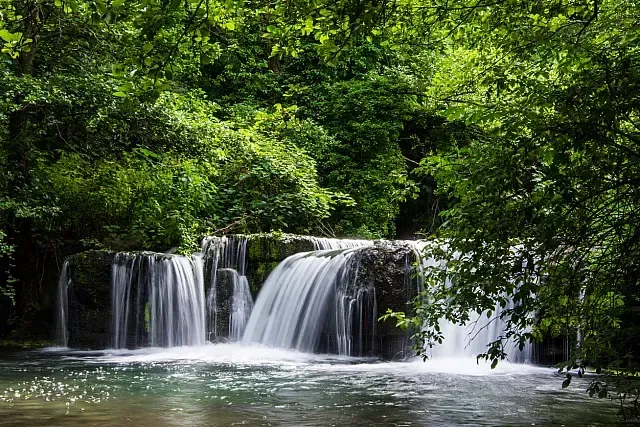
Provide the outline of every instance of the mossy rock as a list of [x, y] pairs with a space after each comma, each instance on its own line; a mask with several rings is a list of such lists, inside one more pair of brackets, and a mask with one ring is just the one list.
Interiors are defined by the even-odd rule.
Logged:
[[264, 283], [271, 272], [276, 268], [279, 263], [278, 261], [273, 261], [271, 262], [256, 262], [248, 263], [246, 274], [252, 296], [255, 301]]
[[312, 251], [315, 249], [314, 240], [309, 236], [304, 236], [289, 234], [268, 233], [264, 234], [257, 234], [247, 235], [247, 262], [279, 262], [296, 253]]
[[111, 319], [111, 269], [115, 252], [99, 250], [93, 250], [74, 255], [68, 258], [69, 264], [69, 275], [71, 282], [69, 289], [68, 332], [68, 346], [74, 348], [98, 349], [108, 347], [110, 339]]
[[[389, 309], [406, 312], [410, 311], [409, 301], [416, 295], [417, 289], [413, 280], [407, 280], [410, 276], [410, 268], [413, 258], [411, 247], [407, 243], [391, 241], [376, 241], [374, 246], [361, 249], [358, 277], [358, 287], [375, 289], [377, 312], [378, 318]], [[411, 342], [407, 333], [396, 327], [394, 321], [377, 321], [376, 326], [376, 337], [375, 348], [370, 351], [377, 356], [386, 359], [401, 359], [412, 355]]]

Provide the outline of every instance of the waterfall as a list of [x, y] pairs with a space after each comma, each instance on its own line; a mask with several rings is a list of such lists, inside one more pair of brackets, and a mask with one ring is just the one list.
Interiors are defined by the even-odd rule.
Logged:
[[[439, 327], [444, 337], [443, 342], [429, 349], [430, 356], [436, 358], [459, 357], [474, 357], [486, 351], [489, 343], [495, 341], [499, 336], [504, 336], [507, 328], [506, 318], [500, 316], [504, 310], [514, 309], [514, 302], [509, 299], [505, 307], [501, 307], [499, 303], [491, 310], [487, 310], [479, 314], [475, 311], [469, 312], [469, 320], [466, 325], [456, 324], [445, 319], [440, 320]], [[438, 267], [443, 268], [447, 265], [444, 261], [435, 259], [425, 254], [435, 242], [416, 241], [412, 243], [415, 258], [416, 285], [419, 292], [424, 290], [424, 275], [427, 268]], [[511, 362], [522, 363], [531, 361], [532, 346], [528, 343], [523, 350], [519, 349], [516, 343], [509, 342], [504, 350]]]
[[210, 236], [203, 239], [201, 243], [201, 249], [203, 256], [211, 259], [210, 278], [210, 282], [206, 292], [206, 322], [207, 332], [206, 334], [207, 340], [212, 341], [212, 337], [217, 337], [217, 317], [218, 313], [217, 304], [217, 273], [220, 254], [220, 244], [221, 238]]
[[[117, 253], [111, 264], [111, 318], [105, 318], [100, 330], [111, 330], [110, 346], [114, 348], [163, 347], [197, 345], [228, 338], [232, 341], [252, 342], [307, 352], [322, 352], [353, 356], [383, 355], [388, 358], [403, 355], [410, 342], [409, 336], [389, 325], [377, 323], [379, 312], [391, 308], [395, 311], [407, 310], [404, 304], [429, 285], [424, 279], [426, 268], [446, 266], [442, 261], [428, 255], [429, 246], [439, 243], [420, 241], [398, 242], [351, 240], [305, 237], [300, 241], [282, 242], [296, 246], [256, 246], [265, 251], [267, 262], [252, 267], [251, 277], [260, 277], [272, 268], [274, 258], [292, 248], [315, 250], [293, 254], [278, 264], [265, 281], [254, 305], [251, 291], [258, 283], [252, 284], [247, 277], [248, 238], [243, 236], [204, 238], [201, 252], [190, 257], [149, 253]], [[506, 323], [499, 315], [514, 305], [495, 308], [490, 315], [473, 313], [467, 326], [451, 324], [443, 319], [439, 326], [445, 337], [443, 344], [430, 350], [433, 357], [474, 356], [485, 351], [488, 343], [505, 334]], [[58, 286], [57, 343], [64, 346], [76, 341], [83, 343], [68, 326], [70, 302], [72, 314], [85, 307], [69, 300], [74, 295], [84, 295], [71, 290], [73, 270], [66, 261], [62, 268]], [[507, 349], [511, 361], [527, 361], [530, 350], [520, 351], [514, 345]], [[81, 327], [72, 315], [74, 329]]]
[[202, 280], [202, 273], [195, 272], [202, 269], [202, 260], [198, 254], [191, 258], [176, 256], [161, 259], [151, 258], [149, 267], [150, 273], [149, 322], [150, 345], [164, 347], [192, 345], [201, 345], [205, 343], [205, 325], [204, 284]]
[[[470, 318], [466, 325], [459, 325], [442, 319], [439, 326], [445, 338], [443, 342], [431, 349], [431, 357], [474, 357], [487, 351], [487, 344], [505, 335], [506, 323], [500, 316], [501, 310], [513, 308], [514, 304], [510, 302], [504, 309], [498, 303], [489, 317], [486, 311], [480, 314], [474, 312], [469, 314]], [[508, 342], [504, 349], [509, 361], [516, 363], [531, 362], [531, 345], [527, 344], [521, 352], [516, 343]]]
[[68, 289], [70, 282], [69, 274], [68, 273], [69, 262], [67, 259], [63, 264], [58, 283], [58, 303], [57, 305], [58, 309], [56, 323], [56, 344], [61, 347], [67, 347], [68, 343], [67, 316], [68, 318]]
[[[112, 318], [112, 348], [126, 348], [127, 344], [127, 337], [130, 309], [131, 280], [134, 269], [134, 265], [128, 265], [129, 258], [128, 254], [116, 254], [112, 263], [111, 278], [111, 296]], [[134, 258], [132, 264], [135, 264], [138, 259]]]
[[253, 307], [253, 300], [251, 296], [248, 280], [245, 275], [246, 267], [247, 238], [243, 236], [235, 237], [220, 237], [210, 236], [204, 238], [201, 245], [203, 255], [211, 260], [210, 279], [206, 297], [207, 327], [207, 339], [212, 342], [218, 339], [221, 331], [218, 331], [218, 317], [220, 312], [218, 293], [218, 269], [233, 269], [236, 273], [233, 280], [233, 293], [231, 297], [229, 315], [229, 338], [234, 342], [242, 337], [247, 320]]
[[247, 323], [253, 307], [253, 299], [251, 295], [247, 278], [243, 275], [236, 273], [233, 279], [233, 293], [231, 299], [230, 322], [229, 335], [230, 341], [237, 341], [241, 340]]
[[162, 347], [201, 345], [205, 343], [205, 318], [203, 270], [202, 258], [198, 253], [190, 258], [182, 256], [158, 254], [132, 254], [120, 253], [115, 255], [112, 268], [112, 347], [117, 348], [136, 347], [146, 345]]
[[258, 342], [268, 346], [293, 349], [305, 352], [315, 352], [321, 344], [321, 338], [325, 338], [325, 350], [336, 350], [338, 354], [355, 355], [355, 351], [362, 352], [365, 346], [364, 323], [372, 333], [371, 342], [375, 329], [370, 323], [375, 323], [376, 311], [374, 294], [370, 293], [367, 289], [358, 287], [357, 273], [358, 255], [362, 247], [353, 247], [346, 249], [324, 250], [292, 255], [277, 266], [267, 279], [263, 286], [247, 325], [243, 339], [244, 343]]

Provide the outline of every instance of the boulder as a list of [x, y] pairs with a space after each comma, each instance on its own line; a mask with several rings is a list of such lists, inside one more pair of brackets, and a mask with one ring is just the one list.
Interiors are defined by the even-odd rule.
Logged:
[[111, 269], [115, 253], [110, 251], [93, 250], [74, 255], [68, 258], [70, 285], [68, 289], [68, 317], [67, 321], [68, 335], [68, 346], [72, 348], [85, 349], [94, 349], [105, 348], [109, 347], [111, 324]]

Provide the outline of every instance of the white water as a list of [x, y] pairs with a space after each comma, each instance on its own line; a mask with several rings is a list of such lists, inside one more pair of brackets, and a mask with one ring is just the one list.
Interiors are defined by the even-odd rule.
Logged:
[[243, 275], [235, 274], [233, 281], [233, 294], [231, 298], [230, 324], [229, 337], [231, 341], [238, 341], [242, 339], [246, 325], [249, 319], [254, 303], [251, 294], [247, 278]]
[[[248, 239], [244, 236], [230, 237], [221, 237], [209, 236], [204, 238], [201, 244], [202, 251], [205, 256], [211, 259], [211, 276], [206, 299], [208, 332], [207, 336], [209, 341], [218, 341], [222, 334], [218, 329], [218, 319], [220, 307], [217, 272], [221, 269], [234, 269], [237, 273], [233, 280], [233, 294], [230, 301], [229, 314], [229, 332], [228, 336], [231, 341], [237, 341], [243, 338], [246, 325], [250, 317], [254, 304], [250, 291], [250, 285], [246, 276], [246, 270], [247, 266], [246, 255]], [[303, 238], [311, 240], [315, 250], [344, 249], [372, 245], [373, 241], [349, 239], [323, 238], [309, 236]]]
[[371, 246], [375, 243], [371, 240], [349, 239], [323, 238], [308, 236], [312, 241], [314, 245], [315, 250], [343, 249], [367, 246]]
[[364, 301], [363, 292], [356, 293], [356, 298], [352, 297], [356, 280], [358, 246], [347, 249], [326, 250], [293, 255], [279, 264], [264, 283], [243, 337], [243, 344], [259, 343], [269, 346], [308, 352], [317, 351], [322, 332], [326, 334], [330, 344], [336, 343], [339, 354], [352, 355], [353, 343], [352, 317], [355, 307], [363, 307], [352, 301]]
[[131, 300], [131, 285], [134, 267], [137, 263], [139, 269], [139, 264], [140, 258], [131, 258], [128, 254], [120, 253], [115, 255], [111, 271], [111, 288], [112, 326], [112, 347], [117, 348], [127, 348], [127, 337]]
[[56, 345], [63, 347], [67, 347], [68, 341], [68, 332], [67, 328], [68, 322], [68, 288], [70, 283], [70, 279], [68, 274], [69, 260], [63, 262], [63, 264], [58, 283], [58, 309], [56, 323]]
[[[264, 284], [254, 308], [249, 284], [245, 275], [247, 238], [212, 238], [203, 239], [202, 250], [211, 260], [211, 281], [208, 285], [206, 300], [202, 256], [196, 254], [193, 258], [154, 254], [117, 254], [112, 269], [112, 346], [119, 349], [146, 346], [164, 347], [200, 345], [217, 337], [216, 320], [218, 314], [216, 278], [219, 268], [234, 269], [233, 292], [230, 298], [228, 332], [230, 340], [308, 352], [327, 351], [349, 356], [373, 355], [375, 350], [378, 309], [374, 284], [358, 283], [360, 264], [359, 253], [362, 247], [373, 245], [372, 241], [311, 238], [315, 247], [323, 250], [293, 255], [278, 265]], [[499, 316], [502, 309], [497, 306], [491, 316], [471, 314], [472, 322], [463, 327], [443, 320], [440, 325], [445, 337], [444, 343], [430, 350], [433, 358], [473, 357], [486, 350], [486, 345], [505, 333], [505, 322]], [[423, 254], [428, 242], [409, 242], [418, 261], [412, 264], [408, 258], [407, 299], [424, 288], [423, 273], [426, 268], [442, 263]], [[63, 346], [67, 345], [68, 289], [70, 282], [67, 262], [62, 269], [58, 292], [59, 301], [57, 343]], [[514, 345], [507, 349], [510, 361], [529, 362], [529, 347], [520, 352]], [[409, 273], [417, 273], [417, 279]]]
[[245, 326], [253, 307], [253, 302], [248, 281], [245, 275], [246, 269], [246, 258], [247, 238], [243, 236], [237, 238], [233, 237], [221, 237], [209, 236], [204, 238], [201, 244], [203, 254], [211, 259], [211, 277], [207, 292], [206, 302], [207, 314], [207, 340], [216, 341], [221, 334], [218, 330], [218, 319], [219, 311], [217, 274], [219, 269], [232, 269], [235, 273], [233, 283], [233, 294], [230, 301], [229, 318], [229, 339], [235, 341], [242, 338]]
[[205, 328], [204, 286], [202, 280], [202, 261], [200, 256], [195, 255], [192, 259], [180, 256], [172, 256], [168, 258], [158, 259], [152, 258], [149, 263], [150, 279], [149, 312], [149, 342], [151, 346], [159, 346], [166, 347], [198, 345], [204, 344], [206, 335]]
[[[503, 336], [507, 333], [507, 316], [500, 317], [503, 311], [514, 308], [514, 303], [510, 300], [504, 308], [498, 302], [492, 311], [485, 311], [480, 314], [473, 312], [469, 312], [469, 320], [466, 325], [456, 324], [445, 319], [441, 319], [439, 326], [444, 338], [444, 342], [428, 350], [429, 355], [436, 359], [443, 359], [465, 357], [474, 357], [482, 353], [486, 352], [488, 344]], [[446, 268], [446, 262], [429, 257], [429, 246], [435, 242], [421, 241], [410, 242], [417, 261], [413, 266], [417, 274], [416, 281], [418, 292], [425, 288], [424, 275], [427, 269], [433, 267]], [[528, 344], [521, 351], [514, 342], [507, 342], [504, 350], [511, 362], [526, 363], [531, 361], [532, 351], [532, 346]]]
[[[112, 347], [117, 348], [135, 347], [140, 344], [158, 347], [167, 347], [201, 345], [205, 343], [205, 322], [204, 289], [201, 255], [196, 254], [191, 258], [173, 255], [141, 254], [132, 255], [121, 252], [115, 256], [112, 268]], [[135, 286], [136, 297], [133, 296]]]
[[[503, 362], [499, 363], [495, 369], [491, 369], [490, 362], [479, 361], [471, 357], [460, 357], [429, 359], [423, 362], [421, 358], [414, 358], [400, 362], [381, 362], [372, 358], [357, 358], [345, 356], [307, 353], [279, 348], [273, 348], [258, 344], [223, 343], [189, 347], [159, 348], [154, 347], [132, 350], [119, 350], [111, 349], [100, 351], [71, 351], [68, 356], [84, 357], [88, 355], [96, 357], [90, 362], [97, 363], [118, 363], [189, 362], [212, 364], [213, 363], [254, 366], [276, 365], [281, 366], [289, 364], [295, 365], [308, 364], [304, 369], [332, 372], [396, 372], [408, 377], [421, 373], [445, 373], [450, 375], [471, 376], [488, 376], [510, 374], [546, 373], [553, 374], [557, 369]], [[53, 353], [61, 349], [52, 348]]]

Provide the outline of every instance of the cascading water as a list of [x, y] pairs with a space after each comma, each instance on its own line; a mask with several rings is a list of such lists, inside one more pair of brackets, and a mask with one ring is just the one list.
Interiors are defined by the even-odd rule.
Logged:
[[60, 275], [58, 286], [58, 310], [56, 322], [56, 344], [61, 347], [67, 347], [68, 343], [67, 317], [68, 315], [68, 290], [70, 282], [68, 271], [69, 266], [69, 262], [67, 259], [63, 264]]
[[[501, 316], [502, 311], [514, 309], [514, 304], [510, 299], [504, 308], [498, 302], [492, 312], [485, 311], [480, 314], [473, 312], [469, 313], [469, 320], [466, 325], [455, 324], [445, 319], [440, 320], [439, 327], [444, 337], [443, 343], [434, 347], [429, 350], [431, 357], [440, 358], [465, 357], [473, 357], [485, 352], [489, 343], [504, 335], [507, 327], [506, 318]], [[428, 247], [435, 243], [424, 241], [411, 242], [416, 260], [415, 266], [416, 280], [416, 285], [419, 293], [424, 289], [424, 274], [427, 269], [433, 267], [445, 268], [445, 262], [424, 254], [429, 252]], [[515, 343], [508, 343], [505, 349], [510, 362], [522, 363], [531, 362], [531, 357], [532, 348], [528, 343], [523, 350], [519, 349]]]
[[313, 243], [315, 250], [343, 249], [367, 246], [373, 246], [373, 241], [353, 239], [322, 238], [316, 237], [309, 237]]
[[115, 256], [112, 268], [112, 347], [121, 348], [144, 346], [167, 347], [205, 344], [205, 322], [204, 289], [201, 255], [197, 254], [190, 258], [175, 255], [153, 254], [132, 254], [120, 253]]
[[243, 236], [237, 238], [231, 237], [218, 237], [210, 236], [203, 239], [201, 246], [203, 255], [211, 260], [211, 275], [206, 297], [207, 317], [207, 338], [211, 341], [217, 340], [220, 335], [218, 328], [219, 303], [218, 298], [218, 269], [233, 269], [236, 273], [233, 280], [233, 292], [230, 303], [229, 318], [229, 338], [233, 341], [241, 339], [247, 321], [253, 307], [253, 300], [251, 295], [248, 281], [245, 275], [246, 267], [247, 238]]
[[111, 278], [111, 296], [112, 318], [112, 347], [117, 348], [127, 348], [127, 337], [130, 309], [131, 281], [134, 270], [134, 267], [139, 259], [133, 258], [131, 261], [128, 254], [116, 254], [112, 265]]
[[263, 286], [247, 326], [243, 339], [244, 343], [258, 342], [268, 346], [294, 349], [305, 352], [317, 351], [324, 334], [326, 351], [334, 347], [338, 354], [352, 355], [363, 350], [365, 337], [363, 331], [365, 319], [373, 336], [375, 330], [371, 324], [376, 322], [375, 293], [371, 304], [371, 295], [366, 288], [359, 288], [357, 282], [358, 253], [362, 248], [354, 246], [347, 249], [325, 250], [297, 254], [289, 257], [276, 267]]
[[[501, 310], [510, 309], [515, 306], [510, 302], [504, 309], [498, 303], [491, 317], [487, 317], [486, 312], [481, 314], [469, 313], [470, 319], [466, 326], [460, 325], [444, 320], [440, 320], [440, 328], [445, 338], [442, 344], [438, 345], [431, 349], [431, 357], [473, 357], [486, 352], [488, 343], [492, 342], [505, 333], [506, 321], [500, 317]], [[516, 363], [525, 363], [531, 361], [531, 348], [528, 344], [523, 350], [519, 350], [515, 343], [507, 343], [504, 350], [507, 354], [509, 361]]]
[[201, 345], [205, 343], [205, 325], [204, 284], [202, 280], [202, 262], [200, 256], [195, 255], [192, 259], [176, 256], [165, 259], [152, 258], [149, 263], [150, 281], [149, 308], [149, 341], [151, 346], [169, 347], [191, 345]]
[[243, 335], [253, 307], [253, 299], [251, 295], [247, 278], [243, 275], [240, 275], [236, 273], [233, 279], [233, 293], [231, 299], [230, 322], [229, 337], [231, 341], [237, 341], [241, 340]]
[[[425, 287], [424, 273], [427, 268], [443, 264], [439, 261], [424, 254], [432, 242], [377, 242], [370, 251], [363, 247], [374, 245], [372, 241], [304, 237], [307, 246], [316, 250], [296, 254], [284, 260], [272, 272], [262, 287], [257, 303], [253, 303], [250, 284], [246, 277], [247, 237], [204, 238], [201, 252], [191, 257], [146, 253], [116, 255], [111, 266], [111, 346], [115, 348], [198, 345], [228, 336], [231, 341], [253, 342], [308, 352], [324, 352], [355, 356], [384, 354], [388, 357], [402, 357], [409, 342], [407, 335], [389, 331], [387, 325], [380, 325], [383, 335], [377, 337], [378, 297], [382, 297], [383, 311], [391, 303], [397, 310]], [[492, 316], [472, 314], [470, 326], [461, 326], [442, 321], [440, 327], [445, 336], [444, 343], [431, 350], [434, 357], [473, 356], [485, 351], [487, 344], [505, 333], [505, 321], [498, 316], [504, 308], [497, 307]], [[65, 263], [62, 269], [58, 292], [59, 303], [57, 337], [58, 345], [68, 345], [68, 297], [73, 294], [70, 289], [69, 264]], [[508, 351], [511, 361], [527, 361], [528, 349], [522, 352], [515, 347]], [[388, 270], [406, 276], [404, 285], [397, 286], [397, 276], [386, 276]], [[210, 276], [206, 288], [204, 273], [205, 264]], [[390, 269], [381, 266], [382, 260], [389, 265]]]
[[[215, 341], [221, 338], [223, 331], [218, 330], [220, 310], [220, 304], [224, 305], [226, 301], [220, 301], [219, 295], [218, 270], [223, 269], [234, 269], [237, 273], [233, 279], [233, 293], [229, 302], [229, 339], [232, 341], [241, 340], [244, 330], [254, 304], [251, 296], [249, 283], [246, 274], [246, 254], [248, 242], [246, 236], [228, 237], [220, 237], [210, 236], [203, 239], [201, 246], [202, 252], [211, 263], [210, 278], [206, 299], [207, 310], [208, 340]], [[304, 237], [311, 241], [315, 250], [344, 249], [373, 244], [372, 242], [362, 240], [308, 237]]]

